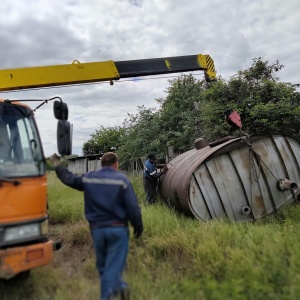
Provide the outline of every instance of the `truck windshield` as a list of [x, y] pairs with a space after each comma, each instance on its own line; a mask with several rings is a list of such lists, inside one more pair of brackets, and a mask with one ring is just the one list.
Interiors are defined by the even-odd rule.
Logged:
[[24, 106], [10, 103], [0, 102], [0, 175], [7, 178], [14, 177], [19, 177], [38, 176], [44, 174], [45, 170], [43, 154], [38, 133], [32, 113], [30, 109]]

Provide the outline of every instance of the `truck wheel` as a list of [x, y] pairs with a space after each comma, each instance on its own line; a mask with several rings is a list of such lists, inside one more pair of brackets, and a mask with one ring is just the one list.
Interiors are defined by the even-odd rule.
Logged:
[[25, 280], [29, 278], [30, 276], [30, 274], [31, 270], [27, 270], [23, 272], [22, 272], [17, 275], [17, 277], [23, 280]]

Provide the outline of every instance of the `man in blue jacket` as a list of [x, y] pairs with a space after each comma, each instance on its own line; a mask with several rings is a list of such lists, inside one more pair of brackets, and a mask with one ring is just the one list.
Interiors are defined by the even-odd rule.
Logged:
[[62, 166], [59, 158], [55, 153], [50, 157], [50, 161], [55, 168], [56, 174], [61, 181], [68, 186], [84, 192], [84, 203], [85, 217], [89, 223], [95, 251], [96, 255], [96, 265], [101, 278], [101, 300], [120, 295], [125, 299], [125, 295], [128, 294], [127, 284], [122, 279], [122, 274], [124, 270], [128, 252], [129, 235], [128, 222], [130, 222], [134, 229], [134, 234], [136, 238], [141, 237], [143, 230], [143, 225], [141, 211], [133, 188], [128, 178], [123, 174], [118, 171], [118, 156], [112, 152], [107, 152], [102, 156], [101, 161], [102, 166], [101, 170], [89, 172], [81, 176], [75, 175]]
[[150, 153], [149, 155], [148, 153], [147, 159], [144, 165], [144, 174], [143, 178], [144, 188], [146, 195], [146, 204], [154, 204], [156, 199], [157, 193], [157, 188], [158, 180], [163, 174], [167, 172], [168, 168], [166, 165], [156, 164], [156, 156], [154, 153]]

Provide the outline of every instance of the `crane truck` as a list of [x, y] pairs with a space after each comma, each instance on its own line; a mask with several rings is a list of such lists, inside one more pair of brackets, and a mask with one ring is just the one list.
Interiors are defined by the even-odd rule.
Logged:
[[[49, 264], [53, 256], [53, 241], [48, 238], [48, 232], [46, 159], [44, 155], [42, 144], [34, 115], [35, 111], [22, 100], [7, 100], [0, 100], [0, 279], [9, 279], [20, 273], [29, 271], [34, 268]], [[116, 80], [125, 78], [203, 70], [207, 81], [213, 81], [217, 78], [213, 60], [209, 55], [198, 54], [194, 55], [123, 61], [108, 61], [85, 63], [75, 61], [70, 64], [9, 69], [0, 70], [0, 91], [6, 91], [61, 86], [108, 81], [112, 84]], [[43, 100], [40, 106], [49, 101], [54, 99], [54, 117], [58, 119], [57, 132], [57, 144], [59, 155], [71, 155], [71, 134], [67, 104], [57, 97]]]

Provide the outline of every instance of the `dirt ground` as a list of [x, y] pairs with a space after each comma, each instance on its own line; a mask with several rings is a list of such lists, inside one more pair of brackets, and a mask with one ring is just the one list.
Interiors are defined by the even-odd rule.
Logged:
[[53, 261], [52, 261], [51, 265], [56, 268], [63, 268], [69, 277], [72, 277], [80, 267], [86, 260], [94, 257], [94, 251], [92, 241], [89, 230], [88, 225], [85, 221], [81, 221], [71, 225], [70, 224], [60, 225], [61, 224], [51, 225], [50, 223], [50, 231], [49, 238], [53, 240], [57, 249], [54, 253]]

